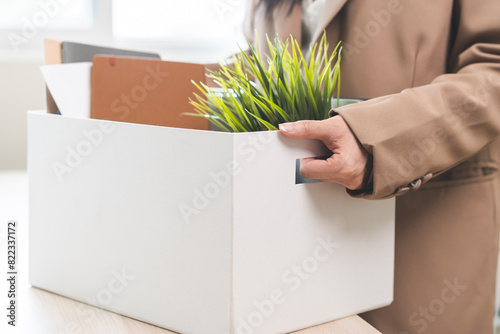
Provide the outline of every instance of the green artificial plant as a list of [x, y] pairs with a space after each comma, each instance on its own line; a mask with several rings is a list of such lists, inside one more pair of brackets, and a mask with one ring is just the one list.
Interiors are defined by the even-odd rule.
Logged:
[[291, 37], [284, 42], [277, 38], [272, 42], [267, 38], [270, 53], [267, 59], [262, 59], [258, 49], [248, 43], [249, 52], [242, 51], [233, 56], [233, 65], [221, 65], [220, 71], [211, 71], [209, 76], [220, 88], [216, 90], [202, 83], [194, 83], [203, 95], [195, 94], [196, 101], [190, 100], [198, 116], [207, 117], [215, 126], [224, 131], [241, 132], [268, 130], [276, 130], [279, 123], [301, 120], [319, 120], [326, 119], [331, 108], [336, 88], [339, 97], [340, 83], [340, 42], [331, 54], [329, 51], [325, 33], [321, 40], [309, 49], [309, 56], [307, 61], [297, 41]]

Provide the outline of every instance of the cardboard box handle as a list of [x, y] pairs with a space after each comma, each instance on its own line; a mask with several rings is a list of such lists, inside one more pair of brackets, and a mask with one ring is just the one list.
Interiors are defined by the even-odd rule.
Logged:
[[[316, 179], [310, 179], [303, 177], [300, 173], [300, 160], [302, 159], [298, 158], [300, 159], [296, 159], [296, 167], [295, 180], [295, 184], [307, 184], [312, 183], [323, 182], [322, 180]], [[316, 159], [326, 159], [326, 157], [316, 157]]]

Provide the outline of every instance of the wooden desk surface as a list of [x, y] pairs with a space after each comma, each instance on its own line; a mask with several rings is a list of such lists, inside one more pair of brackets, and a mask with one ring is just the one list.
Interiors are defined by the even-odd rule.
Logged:
[[[1, 315], [0, 333], [70, 334], [116, 333], [167, 334], [172, 334], [172, 332], [129, 318], [91, 306], [32, 287], [28, 283], [28, 211], [27, 176], [25, 172], [0, 172], [0, 259], [3, 263], [7, 261], [6, 248], [7, 232], [7, 221], [12, 220], [18, 221], [18, 254], [19, 258], [18, 271], [17, 326], [15, 328], [8, 326], [5, 315]], [[360, 334], [373, 334], [380, 333], [356, 315], [347, 318], [295, 332], [297, 334], [347, 334], [351, 333]], [[3, 297], [7, 291], [6, 279], [1, 278], [0, 293]], [[7, 300], [4, 296], [0, 305], [5, 305]], [[0, 267], [5, 269], [7, 264], [2, 264]]]

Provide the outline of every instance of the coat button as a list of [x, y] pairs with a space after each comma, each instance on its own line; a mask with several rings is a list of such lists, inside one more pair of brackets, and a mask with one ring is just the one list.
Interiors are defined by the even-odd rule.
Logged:
[[413, 191], [419, 189], [422, 183], [422, 180], [420, 179], [416, 179], [418, 180], [415, 180], [408, 185], [409, 189]]
[[432, 180], [433, 175], [432, 173], [428, 173], [426, 174], [421, 178], [422, 182], [422, 184], [423, 184], [427, 183], [431, 178]]
[[409, 192], [410, 190], [410, 188], [408, 187], [401, 187], [397, 188], [397, 189], [395, 193], [395, 196], [401, 196]]

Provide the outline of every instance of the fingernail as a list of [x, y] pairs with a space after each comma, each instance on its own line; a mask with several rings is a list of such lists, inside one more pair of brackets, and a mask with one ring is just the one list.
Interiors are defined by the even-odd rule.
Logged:
[[295, 128], [292, 124], [288, 123], [284, 123], [286, 124], [279, 124], [279, 127], [280, 131], [287, 133], [290, 133], [294, 131], [295, 129]]

